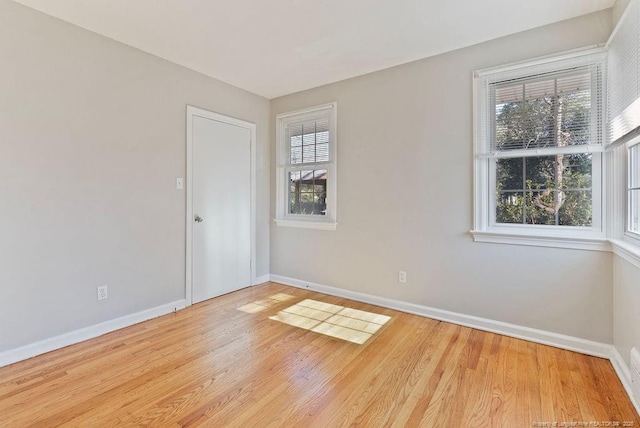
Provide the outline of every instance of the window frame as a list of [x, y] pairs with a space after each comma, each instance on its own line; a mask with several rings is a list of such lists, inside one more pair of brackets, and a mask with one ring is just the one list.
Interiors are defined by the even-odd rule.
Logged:
[[[604, 208], [605, 194], [604, 178], [606, 174], [606, 166], [604, 153], [606, 132], [606, 51], [601, 47], [595, 47], [508, 65], [475, 71], [473, 75], [474, 165], [474, 224], [471, 233], [475, 241], [484, 242], [608, 251], [609, 247], [607, 240], [605, 224], [606, 213]], [[506, 157], [520, 157], [554, 155], [558, 152], [556, 148], [525, 149], [506, 152], [491, 152], [491, 141], [495, 117], [490, 105], [490, 84], [547, 73], [552, 73], [588, 64], [598, 64], [600, 81], [593, 81], [592, 86], [600, 89], [598, 94], [600, 107], [599, 111], [592, 111], [592, 131], [598, 127], [602, 139], [596, 143], [583, 146], [575, 146], [569, 149], [575, 153], [592, 153], [592, 227], [570, 226], [538, 225], [496, 223], [496, 164], [498, 159]]]
[[640, 230], [636, 231], [631, 229], [631, 221], [632, 223], [631, 213], [632, 209], [631, 204], [631, 192], [640, 189], [638, 186], [632, 187], [632, 176], [634, 173], [632, 166], [631, 152], [633, 148], [639, 151], [638, 156], [640, 156], [640, 136], [638, 136], [629, 141], [625, 146], [626, 163], [625, 192], [624, 198], [625, 204], [624, 234], [628, 241], [640, 247]]
[[[335, 231], [337, 226], [337, 106], [336, 102], [329, 103], [304, 109], [278, 114], [276, 118], [276, 215], [275, 222], [279, 226]], [[329, 162], [318, 162], [293, 164], [288, 161], [287, 150], [290, 150], [290, 141], [286, 141], [286, 132], [287, 127], [298, 123], [327, 117], [329, 121]], [[290, 214], [289, 209], [289, 173], [294, 171], [323, 169], [327, 171], [326, 186], [326, 208], [325, 215], [303, 214]]]

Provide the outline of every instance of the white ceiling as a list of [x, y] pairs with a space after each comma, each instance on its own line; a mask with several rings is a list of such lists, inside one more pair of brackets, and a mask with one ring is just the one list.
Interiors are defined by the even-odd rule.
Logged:
[[611, 7], [616, 0], [223, 0], [15, 0], [20, 3], [265, 97], [272, 98], [352, 77], [566, 19]]

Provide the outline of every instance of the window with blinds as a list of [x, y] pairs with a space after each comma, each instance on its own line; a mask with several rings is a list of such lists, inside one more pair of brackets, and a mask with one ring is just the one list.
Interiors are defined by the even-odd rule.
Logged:
[[545, 148], [556, 148], [601, 144], [601, 131], [598, 126], [593, 126], [594, 120], [600, 114], [601, 106], [597, 103], [598, 97], [592, 97], [592, 88], [597, 95], [602, 90], [597, 86], [599, 70], [597, 66], [587, 66], [508, 81], [491, 83], [490, 87], [492, 102], [495, 112], [491, 148], [493, 152], [520, 150], [535, 150]]
[[524, 227], [539, 226], [567, 229], [601, 230], [601, 185], [600, 180], [604, 133], [603, 85], [604, 79], [604, 55], [594, 54], [560, 59], [556, 61], [549, 59], [531, 65], [521, 64], [503, 69], [477, 72], [474, 81], [476, 110], [475, 127], [476, 153], [476, 207], [483, 207], [484, 212], [476, 213], [476, 230], [486, 230], [503, 225]]
[[319, 119], [288, 125], [287, 130], [287, 138], [289, 153], [290, 164], [306, 164], [320, 162], [327, 162], [330, 160], [329, 151], [330, 138], [329, 131], [330, 118], [319, 118]]
[[608, 118], [609, 144], [615, 144], [625, 143], [640, 134], [640, 0], [631, 0], [608, 43]]
[[640, 239], [640, 0], [631, 0], [609, 40], [608, 45], [608, 141], [611, 146], [616, 146], [615, 151], [626, 154], [627, 158], [626, 215], [626, 237]]
[[336, 173], [335, 164], [336, 142], [336, 104], [331, 104], [310, 109], [278, 115], [277, 122], [279, 160], [278, 165], [278, 216], [279, 224], [290, 225], [286, 221], [298, 221], [297, 226], [301, 227], [308, 226], [310, 220], [335, 223], [335, 185]]

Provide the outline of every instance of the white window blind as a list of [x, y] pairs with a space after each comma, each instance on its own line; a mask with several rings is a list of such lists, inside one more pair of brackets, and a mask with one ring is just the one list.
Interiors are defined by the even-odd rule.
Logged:
[[529, 156], [556, 153], [570, 153], [602, 151], [605, 138], [603, 94], [604, 76], [604, 54], [589, 54], [564, 60], [550, 61], [524, 68], [516, 68], [493, 73], [489, 70], [476, 77], [476, 98], [478, 105], [476, 128], [476, 154], [495, 157]]
[[[597, 101], [599, 97], [592, 97], [592, 87], [600, 80], [594, 80], [593, 76], [599, 73], [597, 66], [586, 66], [555, 73], [546, 74], [492, 84], [491, 94], [494, 99], [495, 119], [494, 134], [492, 140], [492, 151], [533, 150], [544, 148], [559, 148], [575, 146], [599, 145], [601, 140], [601, 130], [597, 127], [592, 126], [592, 118], [602, 109]], [[594, 91], [601, 90], [595, 86]]]
[[609, 143], [613, 144], [627, 142], [640, 132], [640, 0], [631, 0], [626, 10], [608, 43], [608, 107]]
[[330, 152], [329, 147], [331, 143], [329, 130], [330, 124], [330, 117], [321, 117], [314, 120], [310, 120], [288, 124], [286, 125], [287, 157], [287, 162], [293, 165], [300, 164], [305, 164], [330, 161]]

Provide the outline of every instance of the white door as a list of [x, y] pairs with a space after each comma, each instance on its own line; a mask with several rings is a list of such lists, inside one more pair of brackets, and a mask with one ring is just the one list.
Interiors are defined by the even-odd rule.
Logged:
[[194, 115], [191, 123], [192, 153], [192, 289], [192, 299], [194, 304], [251, 285], [251, 133], [249, 129], [209, 118]]

